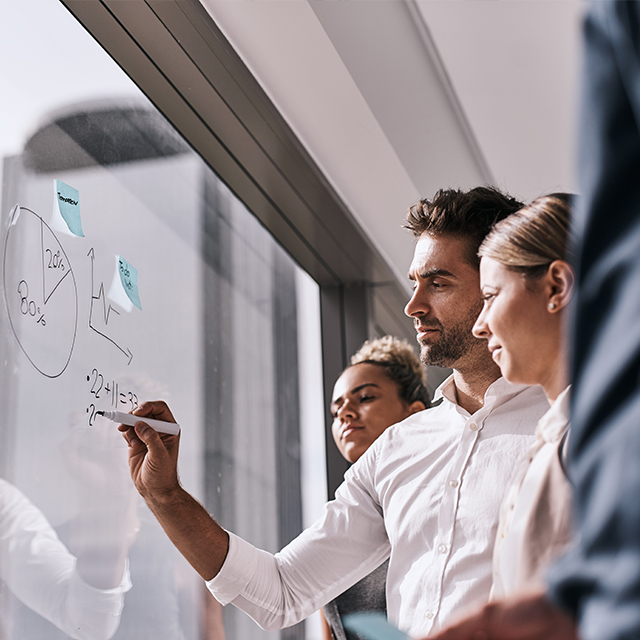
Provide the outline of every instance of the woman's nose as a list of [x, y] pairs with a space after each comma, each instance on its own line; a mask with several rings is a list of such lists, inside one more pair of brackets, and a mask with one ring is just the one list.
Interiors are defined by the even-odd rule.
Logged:
[[475, 337], [481, 339], [488, 339], [490, 334], [487, 323], [486, 324], [484, 309], [478, 317], [472, 329], [472, 332]]
[[354, 404], [350, 401], [346, 400], [339, 409], [337, 413], [337, 417], [342, 420], [355, 417], [357, 414]]

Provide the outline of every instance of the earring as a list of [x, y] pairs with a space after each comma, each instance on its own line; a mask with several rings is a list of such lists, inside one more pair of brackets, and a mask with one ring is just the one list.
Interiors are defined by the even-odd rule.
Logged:
[[548, 308], [551, 312], [552, 311], [556, 309], [556, 303], [552, 302], [550, 302], [548, 306]]

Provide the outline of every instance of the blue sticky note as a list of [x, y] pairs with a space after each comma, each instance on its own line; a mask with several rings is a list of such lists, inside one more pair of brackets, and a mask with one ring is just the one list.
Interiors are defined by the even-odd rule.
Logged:
[[360, 635], [368, 640], [409, 640], [409, 636], [404, 633], [388, 622], [386, 615], [380, 612], [360, 612], [346, 615], [343, 617], [343, 624], [346, 629]]
[[121, 256], [118, 256], [118, 270], [121, 282], [125, 292], [130, 300], [138, 309], [142, 310], [138, 289], [138, 273], [136, 269]]
[[71, 233], [79, 237], [84, 237], [81, 221], [79, 201], [79, 191], [57, 179], [55, 188], [58, 208], [60, 213]]

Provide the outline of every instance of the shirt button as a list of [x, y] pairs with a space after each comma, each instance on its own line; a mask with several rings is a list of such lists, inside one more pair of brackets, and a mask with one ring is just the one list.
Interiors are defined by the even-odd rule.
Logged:
[[441, 544], [440, 546], [439, 544], [438, 550], [441, 554], [445, 554], [446, 553], [448, 549], [447, 545], [443, 544]]
[[452, 488], [456, 488], [458, 485], [459, 484], [457, 480], [454, 479], [449, 482], [449, 484]]
[[470, 430], [472, 431], [476, 431], [478, 429], [478, 425], [475, 423], [471, 423], [469, 426]]
[[425, 617], [428, 619], [432, 619], [434, 617], [434, 613], [431, 611], [429, 611], [425, 613]]

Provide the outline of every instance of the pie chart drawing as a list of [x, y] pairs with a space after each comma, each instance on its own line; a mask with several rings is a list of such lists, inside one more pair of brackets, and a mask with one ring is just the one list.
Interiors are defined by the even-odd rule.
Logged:
[[18, 343], [31, 364], [43, 375], [50, 378], [57, 378], [66, 370], [72, 354], [77, 334], [78, 310], [77, 283], [68, 257], [55, 234], [39, 215], [28, 208], [16, 205], [11, 214], [4, 243], [3, 279], [5, 303], [11, 327]]

